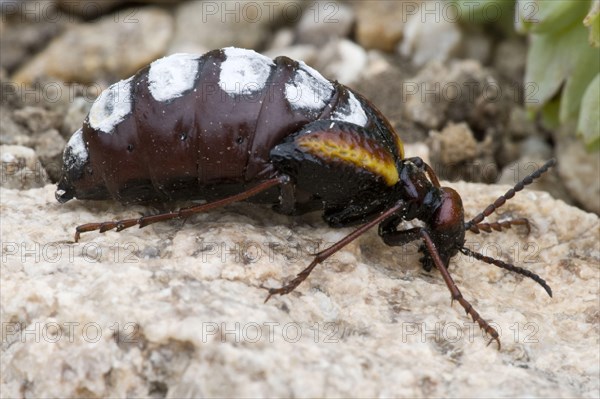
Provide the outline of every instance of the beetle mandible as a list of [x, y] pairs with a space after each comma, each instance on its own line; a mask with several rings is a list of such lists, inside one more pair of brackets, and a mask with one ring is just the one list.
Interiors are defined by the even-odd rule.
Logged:
[[[360, 226], [346, 237], [316, 255], [310, 265], [283, 287], [269, 289], [267, 298], [292, 292], [318, 264], [374, 226], [379, 225], [379, 234], [387, 245], [399, 246], [421, 239], [422, 265], [428, 272], [435, 266], [441, 274], [452, 295], [479, 326], [500, 346], [498, 332], [482, 318], [462, 295], [447, 269], [450, 259], [459, 252], [533, 279], [552, 296], [551, 289], [541, 277], [527, 270], [474, 252], [465, 247], [465, 232], [498, 231], [516, 225], [530, 226], [526, 218], [493, 223], [483, 223], [484, 219], [556, 163], [551, 160], [523, 180], [470, 221], [464, 221], [462, 199], [455, 190], [441, 186], [431, 167], [418, 158], [405, 158], [402, 141], [385, 117], [368, 100], [342, 84], [328, 80], [305, 64], [283, 56], [272, 60], [253, 51], [229, 47], [211, 51], [203, 55], [175, 54], [155, 61], [128, 79], [116, 83], [101, 93], [91, 108], [82, 128], [74, 133], [64, 151], [62, 176], [56, 192], [56, 199], [62, 203], [74, 198], [94, 200], [113, 199], [125, 203], [202, 199], [210, 202], [170, 212], [134, 219], [84, 224], [76, 228], [75, 242], [82, 232], [120, 230], [136, 225], [143, 227], [159, 221], [182, 218], [242, 200], [273, 204], [277, 212], [294, 215], [321, 209], [323, 218], [331, 227]], [[423, 226], [404, 230], [398, 230], [400, 222], [414, 219], [422, 220]]]

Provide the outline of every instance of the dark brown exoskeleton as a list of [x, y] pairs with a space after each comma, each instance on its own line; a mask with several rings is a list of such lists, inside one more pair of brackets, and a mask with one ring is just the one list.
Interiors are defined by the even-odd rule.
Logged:
[[[200, 199], [213, 201], [172, 212], [126, 220], [87, 224], [76, 227], [75, 242], [82, 232], [120, 230], [136, 225], [143, 227], [159, 221], [182, 218], [242, 200], [273, 204], [276, 211], [290, 215], [323, 209], [323, 219], [332, 227], [360, 225], [356, 230], [332, 246], [317, 254], [309, 266], [282, 288], [270, 288], [267, 300], [273, 295], [291, 293], [318, 264], [375, 225], [379, 225], [379, 234], [387, 245], [398, 246], [421, 239], [422, 264], [429, 271], [434, 266], [439, 270], [454, 299], [500, 345], [498, 334], [463, 297], [448, 272], [448, 263], [459, 251], [483, 261], [531, 278], [552, 294], [545, 281], [532, 272], [471, 251], [464, 246], [466, 230], [476, 233], [529, 224], [525, 218], [489, 224], [481, 221], [554, 164], [553, 159], [519, 183], [472, 220], [465, 223], [461, 198], [452, 188], [441, 187], [432, 169], [419, 158], [404, 158], [402, 142], [389, 123], [369, 101], [343, 85], [328, 80], [303, 63], [282, 56], [272, 60], [249, 50], [227, 48], [202, 55], [176, 54], [156, 61], [130, 78], [115, 84], [103, 92], [93, 105], [81, 129], [74, 133], [65, 150], [63, 172], [56, 194], [58, 201], [65, 202], [71, 199], [115, 199], [124, 203]], [[424, 226], [398, 231], [400, 221], [421, 220]]]

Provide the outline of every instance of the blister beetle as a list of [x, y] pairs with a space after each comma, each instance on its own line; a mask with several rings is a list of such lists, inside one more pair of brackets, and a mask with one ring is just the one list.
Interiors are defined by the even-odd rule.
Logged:
[[[196, 199], [213, 201], [177, 211], [139, 218], [81, 225], [76, 228], [75, 242], [82, 232], [120, 230], [136, 225], [143, 227], [155, 222], [185, 217], [239, 201], [247, 200], [273, 204], [276, 211], [292, 215], [322, 209], [324, 220], [332, 227], [361, 226], [332, 246], [318, 253], [308, 267], [282, 288], [270, 288], [266, 301], [273, 295], [291, 293], [318, 264], [372, 227], [379, 225], [379, 233], [386, 245], [399, 246], [414, 240], [421, 240], [422, 264], [429, 272], [434, 265], [440, 272], [454, 300], [458, 301], [475, 322], [500, 345], [497, 331], [484, 320], [463, 297], [447, 270], [450, 259], [460, 251], [483, 261], [531, 278], [553, 295], [545, 281], [532, 272], [474, 252], [465, 247], [465, 232], [501, 230], [516, 225], [530, 226], [525, 218], [497, 223], [481, 223], [485, 218], [553, 165], [553, 159], [519, 183], [473, 219], [465, 222], [461, 197], [451, 188], [441, 187], [433, 170], [419, 158], [405, 158], [402, 141], [385, 117], [365, 98], [341, 84], [328, 80], [305, 64], [282, 56], [272, 60], [251, 50], [224, 48], [201, 55], [177, 54], [157, 60], [130, 78], [112, 85], [101, 94], [92, 106], [82, 128], [73, 134], [64, 152], [63, 174], [56, 192], [57, 201], [65, 202], [73, 198], [94, 200], [113, 199], [126, 203]], [[424, 226], [398, 231], [399, 223], [415, 219], [422, 221]]]

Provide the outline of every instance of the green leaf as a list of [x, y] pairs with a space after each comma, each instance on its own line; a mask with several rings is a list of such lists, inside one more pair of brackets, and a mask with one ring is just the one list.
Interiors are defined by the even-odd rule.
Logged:
[[577, 129], [577, 133], [582, 136], [586, 145], [589, 150], [596, 150], [600, 149], [600, 73], [598, 73], [585, 92], [582, 102]]
[[472, 23], [499, 23], [502, 25], [507, 22], [512, 25], [515, 0], [481, 0], [477, 1], [471, 0], [454, 0], [454, 4], [458, 7], [458, 11], [462, 21]]
[[593, 80], [600, 69], [600, 49], [590, 48], [586, 40], [578, 43], [580, 56], [577, 60], [572, 74], [568, 77], [562, 93], [560, 112], [560, 122], [565, 123], [571, 120], [576, 120], [583, 96], [591, 81]]
[[600, 47], [600, 0], [594, 0], [586, 17], [585, 17], [583, 22], [585, 26], [589, 28], [589, 41], [592, 46], [596, 48]]
[[541, 116], [544, 127], [552, 130], [557, 129], [560, 125], [559, 116], [560, 101], [560, 97], [557, 96], [546, 103], [544, 105], [541, 109]]
[[581, 23], [589, 8], [590, 4], [589, 0], [519, 0], [517, 3], [515, 29], [520, 32], [543, 33], [550, 33], [560, 31], [576, 23]]
[[532, 35], [530, 46], [527, 56], [525, 79], [525, 85], [535, 85], [538, 90], [529, 97], [527, 106], [536, 109], [540, 108], [555, 95], [566, 79], [575, 69], [579, 56], [581, 42], [587, 43], [587, 33], [580, 23], [574, 25], [569, 29], [549, 34]]

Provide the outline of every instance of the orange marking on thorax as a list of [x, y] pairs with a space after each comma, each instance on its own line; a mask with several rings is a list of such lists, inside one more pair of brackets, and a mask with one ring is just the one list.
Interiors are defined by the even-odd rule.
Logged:
[[399, 179], [398, 171], [395, 164], [393, 156], [382, 146], [373, 140], [362, 136], [346, 132], [316, 132], [299, 137], [297, 140], [299, 146], [314, 155], [331, 160], [341, 160], [352, 164], [382, 177], [387, 185], [391, 186], [397, 183]]

